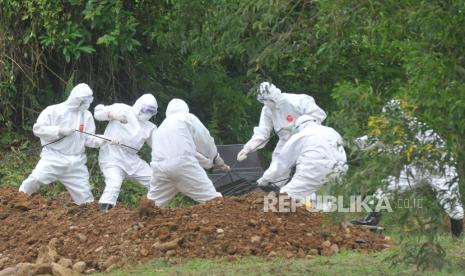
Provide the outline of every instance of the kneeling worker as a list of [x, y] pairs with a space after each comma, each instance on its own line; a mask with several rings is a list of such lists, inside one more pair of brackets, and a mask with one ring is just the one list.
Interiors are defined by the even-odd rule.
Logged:
[[275, 165], [266, 170], [263, 176], [257, 182], [259, 186], [264, 186], [282, 180], [277, 178], [285, 171], [288, 171], [291, 167], [296, 166], [296, 171], [290, 182], [280, 189], [280, 193], [285, 193], [292, 198], [299, 200], [306, 200], [322, 186], [330, 181], [335, 179], [343, 174], [347, 171], [346, 158], [346, 154], [343, 147], [342, 137], [332, 128], [320, 125], [307, 115], [302, 115], [296, 121], [296, 133], [288, 140], [277, 157]]
[[220, 193], [216, 191], [211, 181], [202, 167], [199, 160], [199, 155], [211, 162], [202, 162], [203, 165], [208, 163], [217, 169], [228, 171], [230, 169], [219, 155], [215, 143], [208, 130], [195, 115], [191, 114], [187, 105], [183, 100], [178, 99], [174, 99], [169, 102], [166, 112], [166, 118], [162, 123], [154, 134], [152, 144], [157, 146], [152, 147], [152, 178], [147, 198], [154, 201], [158, 207], [165, 207], [176, 194], [180, 192], [201, 203], [217, 197], [223, 197]]

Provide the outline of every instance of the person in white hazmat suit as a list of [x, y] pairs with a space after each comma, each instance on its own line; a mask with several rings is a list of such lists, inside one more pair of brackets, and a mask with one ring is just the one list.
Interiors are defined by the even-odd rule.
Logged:
[[91, 89], [87, 84], [81, 83], [76, 86], [72, 89], [68, 98], [65, 102], [47, 107], [42, 111], [33, 127], [33, 134], [40, 138], [43, 147], [41, 153], [41, 158], [35, 168], [27, 179], [22, 182], [19, 191], [26, 193], [30, 195], [38, 190], [41, 185], [47, 185], [57, 180], [61, 181], [68, 191], [73, 201], [79, 205], [95, 201], [94, 200], [89, 183], [89, 176], [86, 161], [85, 146], [96, 148], [112, 139], [106, 136], [106, 140], [78, 132], [83, 131], [93, 134], [95, 133], [95, 124], [92, 115], [88, 109], [93, 100], [93, 93]]
[[[273, 152], [270, 167], [271, 169], [275, 164], [275, 160], [280, 153], [284, 145], [292, 135], [292, 130], [294, 126], [294, 121], [302, 115], [308, 115], [316, 124], [320, 124], [326, 119], [326, 113], [316, 104], [314, 98], [305, 94], [300, 94], [282, 93], [280, 89], [268, 82], [264, 82], [260, 84], [258, 93], [257, 100], [264, 104], [262, 109], [258, 126], [254, 128], [253, 135], [249, 141], [244, 146], [237, 156], [237, 161], [242, 161], [247, 158], [248, 153], [265, 147], [271, 135], [273, 129], [279, 138], [279, 140]], [[277, 177], [282, 180], [275, 184], [281, 188], [289, 179], [291, 169], [284, 171], [279, 172], [283, 174]]]
[[219, 155], [215, 143], [208, 130], [195, 115], [191, 114], [187, 105], [182, 99], [174, 99], [169, 102], [166, 111], [166, 118], [155, 133], [152, 143], [157, 146], [152, 148], [152, 160], [151, 165], [153, 172], [150, 187], [147, 198], [154, 201], [157, 207], [165, 207], [179, 191], [196, 201], [202, 203], [217, 197], [222, 197], [221, 193], [216, 191], [211, 181], [208, 177], [204, 169], [208, 169], [212, 167], [225, 171], [230, 169]]
[[127, 177], [136, 180], [141, 184], [148, 189], [150, 184], [152, 171], [148, 163], [140, 158], [137, 153], [146, 142], [152, 148], [152, 137], [157, 128], [156, 125], [149, 121], [152, 117], [156, 115], [158, 107], [157, 102], [154, 96], [150, 94], [145, 94], [138, 99], [132, 107], [128, 105], [120, 103], [116, 103], [108, 106], [100, 105], [96, 106], [94, 112], [95, 119], [99, 121], [109, 121], [109, 122], [103, 135], [114, 138], [119, 144], [108, 144], [101, 147], [99, 154], [99, 162], [100, 168], [105, 178], [105, 188], [99, 200], [99, 207], [101, 211], [105, 212], [114, 207], [118, 198], [123, 180]]
[[[432, 160], [433, 164], [433, 168], [428, 168], [420, 163], [416, 163], [414, 159], [410, 164], [405, 164], [398, 175], [392, 175], [385, 179], [387, 183], [387, 192], [379, 189], [375, 192], [374, 197], [378, 199], [387, 196], [394, 192], [401, 193], [427, 185], [433, 189], [440, 204], [443, 208], [450, 218], [451, 230], [452, 234], [459, 237], [463, 231], [463, 226], [464, 210], [460, 200], [460, 196], [458, 184], [458, 174], [451, 158], [444, 154], [439, 161]], [[407, 115], [402, 109], [399, 101], [395, 99], [389, 101], [383, 108], [382, 113], [391, 113], [400, 114], [401, 118], [407, 123], [409, 128], [415, 132], [415, 140], [421, 144], [428, 144], [437, 149], [445, 149], [445, 144], [441, 137], [432, 130], [425, 127], [424, 123], [420, 122], [415, 117]], [[399, 145], [389, 147], [376, 139], [376, 137], [363, 136], [356, 139], [355, 143], [361, 150], [377, 149], [378, 153], [385, 153], [399, 154], [403, 148]], [[366, 218], [357, 220], [350, 221], [354, 224], [375, 226], [381, 221], [381, 213], [377, 212], [370, 212]]]
[[314, 121], [313, 117], [308, 115], [302, 115], [295, 122], [297, 133], [291, 136], [281, 150], [280, 154], [275, 159], [276, 166], [271, 167], [265, 171], [264, 175], [257, 181], [258, 186], [266, 186], [279, 180], [281, 175], [292, 167], [296, 165], [296, 171], [291, 180], [280, 189], [280, 193], [285, 193], [290, 197], [297, 200], [305, 202], [310, 199], [315, 192], [323, 185], [342, 176], [347, 171], [346, 158], [346, 154], [344, 150], [342, 137], [332, 128], [321, 125]]

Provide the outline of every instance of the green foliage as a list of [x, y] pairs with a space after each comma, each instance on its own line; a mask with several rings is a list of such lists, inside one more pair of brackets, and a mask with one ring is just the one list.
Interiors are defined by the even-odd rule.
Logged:
[[378, 113], [384, 103], [381, 97], [374, 91], [373, 87], [367, 84], [359, 83], [358, 81], [354, 83], [350, 82], [344, 82], [336, 84], [331, 95], [339, 109], [333, 111], [333, 112], [328, 120], [331, 120], [332, 126], [340, 132], [343, 133], [347, 141], [350, 141], [364, 134], [367, 130], [368, 117]]
[[142, 197], [146, 197], [148, 190], [139, 183], [135, 181], [130, 181], [126, 180], [123, 184], [118, 199], [118, 201], [125, 205], [127, 207], [134, 208], [138, 206], [139, 201]]
[[4, 135], [0, 136], [0, 147], [3, 148], [7, 145], [9, 150], [0, 152], [0, 185], [19, 187], [22, 182], [31, 171], [39, 159], [40, 145], [39, 147], [35, 146], [29, 141], [17, 139], [14, 133], [7, 133]]
[[180, 193], [178, 193], [171, 201], [168, 205], [169, 208], [186, 208], [197, 204], [197, 202], [196, 202], [190, 198]]
[[446, 257], [446, 252], [439, 242], [432, 242], [428, 240], [424, 240], [416, 238], [410, 240], [406, 240], [403, 244], [402, 250], [393, 254], [386, 259], [391, 260], [393, 265], [397, 265], [400, 263], [407, 263], [414, 264], [421, 270], [433, 269], [438, 270], [442, 270], [447, 263]]
[[[391, 253], [386, 260], [390, 261], [394, 266], [400, 263], [408, 263], [416, 266], [418, 270], [424, 271], [429, 270], [441, 270], [450, 264], [448, 260], [448, 254], [443, 247], [444, 243], [438, 233], [445, 232], [445, 217], [436, 215], [441, 212], [441, 208], [435, 199], [435, 195], [429, 190], [425, 189], [422, 191], [416, 191], [409, 194], [403, 194], [400, 201], [394, 207], [396, 212], [389, 215], [386, 219], [385, 225], [393, 225], [393, 230], [399, 238], [399, 250]], [[409, 209], [402, 206], [402, 202], [406, 203], [408, 199], [411, 204], [415, 199], [416, 205], [421, 201], [422, 208], [416, 208], [411, 205]]]
[[[414, 165], [417, 169], [437, 174], [442, 172], [444, 164], [454, 165], [447, 151], [439, 146], [442, 142], [432, 137], [426, 140], [417, 139], [418, 133], [424, 132], [428, 127], [413, 120], [417, 108], [403, 99], [398, 99], [399, 105], [383, 105], [383, 112], [376, 112], [370, 115], [364, 112], [365, 98], [373, 92], [371, 88], [363, 85], [355, 86], [345, 85], [337, 88], [333, 95], [341, 108], [335, 115], [343, 119], [336, 122], [341, 123], [341, 129], [346, 131], [348, 139], [346, 144], [349, 151], [349, 164], [351, 168], [342, 184], [334, 187], [333, 192], [347, 196], [355, 194], [371, 195], [378, 189], [387, 191], [388, 177], [399, 175], [406, 165]], [[409, 262], [414, 264], [420, 269], [441, 269], [446, 263], [445, 253], [437, 239], [439, 233], [444, 231], [443, 224], [444, 214], [430, 187], [424, 189], [412, 190], [408, 193], [399, 194], [395, 193], [390, 196], [390, 200], [394, 213], [384, 215], [388, 217], [385, 224], [397, 229], [401, 238], [400, 242], [401, 250], [395, 253], [390, 260], [396, 262]], [[375, 138], [371, 143], [380, 143], [375, 147], [361, 151], [352, 142], [355, 137], [363, 134], [367, 134]], [[350, 119], [344, 119], [351, 114], [353, 109], [360, 110], [355, 114], [364, 113], [365, 124], [353, 124], [349, 127], [343, 125]], [[377, 103], [379, 98], [375, 97], [369, 97], [374, 101], [368, 110]], [[347, 91], [344, 97], [339, 94], [341, 87]], [[402, 202], [409, 202], [410, 206], [402, 206]], [[421, 202], [420, 206], [412, 204]]]

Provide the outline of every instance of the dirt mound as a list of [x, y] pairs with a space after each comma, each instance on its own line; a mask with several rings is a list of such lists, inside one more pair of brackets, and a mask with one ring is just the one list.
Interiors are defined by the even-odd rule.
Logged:
[[342, 249], [380, 250], [387, 246], [383, 236], [375, 235], [367, 230], [349, 226], [333, 225], [320, 214], [299, 209], [294, 213], [263, 213], [263, 195], [251, 194], [247, 196], [216, 199], [204, 204], [184, 209], [158, 209], [148, 201], [142, 201], [138, 210], [131, 210], [118, 205], [107, 213], [99, 212], [96, 203], [85, 206], [74, 206], [67, 198], [50, 199], [36, 195], [29, 197], [10, 188], [0, 188], [0, 261], [0, 269], [22, 262], [35, 262], [44, 259], [43, 251], [52, 245], [58, 256], [52, 255], [52, 259], [64, 258], [69, 259], [74, 263], [85, 262], [87, 269], [106, 270], [126, 264], [139, 263], [151, 259], [162, 257], [205, 258], [221, 256], [246, 256], [250, 255], [269, 256], [302, 257], [311, 254], [331, 255]]

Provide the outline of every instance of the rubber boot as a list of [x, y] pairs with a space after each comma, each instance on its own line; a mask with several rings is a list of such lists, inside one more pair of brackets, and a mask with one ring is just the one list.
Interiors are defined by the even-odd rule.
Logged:
[[451, 229], [451, 233], [456, 237], [459, 237], [463, 232], [463, 219], [458, 219], [458, 220], [450, 218]]
[[365, 219], [353, 220], [351, 222], [352, 224], [357, 225], [362, 225], [377, 226], [381, 219], [381, 217], [382, 217], [380, 212], [370, 212], [366, 218]]
[[106, 203], [99, 203], [99, 210], [104, 213], [108, 212], [108, 211], [114, 207], [112, 204]]

